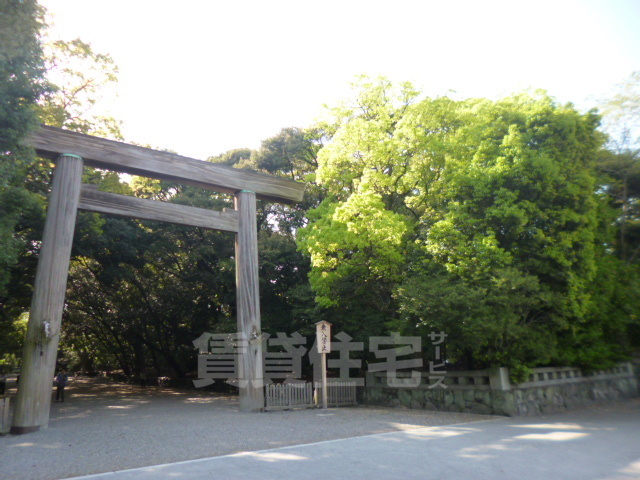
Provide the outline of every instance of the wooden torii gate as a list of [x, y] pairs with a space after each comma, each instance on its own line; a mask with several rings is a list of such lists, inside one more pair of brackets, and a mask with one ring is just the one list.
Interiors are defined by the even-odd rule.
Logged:
[[[245, 170], [231, 168], [203, 161], [47, 126], [42, 126], [25, 141], [41, 156], [55, 160], [53, 181], [37, 271], [22, 361], [20, 382], [11, 430], [13, 434], [33, 432], [48, 426], [51, 400], [51, 387], [55, 369], [74, 228], [78, 209], [90, 211], [207, 228], [237, 233], [235, 248], [238, 332], [249, 338], [249, 346], [239, 360], [240, 385], [240, 411], [261, 411], [264, 407], [262, 351], [258, 277], [256, 198], [282, 203], [300, 202], [304, 194], [304, 184]], [[235, 210], [216, 211], [101, 192], [80, 182], [84, 165], [184, 184], [235, 195]]]

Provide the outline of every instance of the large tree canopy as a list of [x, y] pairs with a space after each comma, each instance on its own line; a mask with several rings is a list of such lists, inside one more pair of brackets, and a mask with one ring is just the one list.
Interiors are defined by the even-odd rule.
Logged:
[[450, 334], [449, 353], [451, 360], [469, 359], [480, 365], [493, 364], [528, 365], [551, 362], [575, 346], [572, 341], [592, 314], [593, 282], [596, 278], [600, 199], [597, 192], [594, 162], [605, 137], [597, 131], [599, 119], [594, 113], [580, 114], [572, 105], [559, 105], [543, 92], [524, 93], [495, 101], [476, 99], [455, 101], [445, 97], [420, 100], [410, 84], [395, 86], [384, 79], [361, 82], [355, 101], [335, 110], [334, 133], [328, 145], [320, 151], [317, 179], [330, 193], [321, 206], [310, 212], [311, 224], [300, 232], [299, 247], [310, 255], [313, 267], [310, 278], [320, 304], [352, 306], [384, 312], [387, 325], [419, 333], [438, 328]]

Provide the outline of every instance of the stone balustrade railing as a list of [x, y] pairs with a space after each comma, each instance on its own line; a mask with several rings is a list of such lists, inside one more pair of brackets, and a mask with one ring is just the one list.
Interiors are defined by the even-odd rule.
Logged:
[[497, 368], [488, 370], [439, 372], [438, 376], [423, 371], [418, 384], [416, 372], [378, 372], [367, 372], [362, 398], [364, 403], [422, 409], [509, 415], [532, 415], [571, 408], [597, 402], [638, 396], [638, 381], [631, 363], [624, 363], [608, 369], [585, 374], [579, 368], [567, 367], [549, 367], [532, 369], [527, 381], [517, 384], [510, 382], [508, 368]]

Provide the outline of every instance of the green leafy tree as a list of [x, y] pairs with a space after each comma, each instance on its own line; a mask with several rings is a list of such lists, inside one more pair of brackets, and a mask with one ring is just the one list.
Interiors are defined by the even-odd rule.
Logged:
[[40, 36], [43, 26], [43, 11], [34, 0], [16, 1], [8, 0], [0, 3], [0, 364], [14, 365], [21, 349], [26, 319], [21, 309], [8, 304], [10, 290], [15, 288], [11, 272], [17, 268], [21, 250], [26, 246], [23, 237], [15, 231], [22, 218], [30, 212], [38, 212], [41, 207], [37, 197], [24, 188], [28, 169], [35, 159], [34, 150], [23, 145], [23, 139], [35, 125], [37, 120], [35, 106], [49, 88], [45, 79], [44, 61], [40, 45]]
[[318, 152], [322, 145], [323, 133], [319, 128], [308, 129], [290, 128], [285, 128], [277, 135], [262, 142], [261, 148], [252, 153], [249, 166], [255, 170], [290, 180], [306, 183], [306, 189], [303, 201], [293, 205], [271, 204], [262, 204], [261, 207], [268, 220], [263, 227], [291, 236], [307, 223], [306, 212], [310, 209], [317, 206], [324, 197], [325, 193], [323, 188], [319, 187], [315, 179], [315, 173], [318, 166]]
[[[590, 315], [591, 283], [596, 276], [595, 240], [599, 217], [593, 162], [604, 137], [597, 132], [599, 118], [592, 113], [580, 114], [571, 105], [559, 106], [543, 92], [520, 94], [496, 102], [479, 99], [456, 101], [444, 98], [418, 100], [416, 92], [407, 84], [395, 87], [384, 79], [363, 80], [350, 107], [335, 109], [335, 130], [330, 142], [319, 154], [318, 180], [331, 194], [319, 208], [309, 214], [314, 223], [300, 232], [299, 246], [311, 256], [313, 267], [310, 279], [319, 301], [347, 307], [356, 298], [350, 293], [372, 291], [387, 304], [369, 302], [371, 308], [385, 314], [389, 328], [425, 333], [436, 328], [450, 333], [450, 357], [479, 365], [496, 364], [519, 366], [546, 363], [558, 358], [560, 335], [563, 349], [578, 348], [576, 337]], [[358, 296], [359, 306], [367, 305], [367, 296]]]
[[104, 105], [104, 97], [115, 96], [114, 86], [117, 82], [118, 69], [110, 55], [95, 52], [91, 46], [79, 39], [70, 41], [58, 40], [45, 45], [47, 77], [54, 86], [53, 90], [41, 104], [40, 121], [45, 124], [79, 132], [122, 140], [119, 123], [113, 117], [103, 114], [100, 107]]
[[[547, 363], [559, 357], [558, 334], [578, 331], [588, 315], [591, 298], [590, 285], [596, 274], [594, 250], [597, 210], [592, 165], [602, 137], [597, 133], [598, 119], [592, 114], [581, 115], [570, 106], [559, 107], [547, 96], [517, 95], [497, 102], [467, 101], [460, 107], [473, 113], [450, 139], [452, 154], [447, 163], [438, 200], [443, 207], [422, 218], [422, 248], [425, 258], [446, 268], [445, 286], [457, 285], [450, 293], [452, 301], [466, 302], [475, 296], [474, 309], [457, 309], [464, 315], [453, 324], [423, 317], [425, 325], [452, 329], [462, 324], [459, 351], [483, 364], [531, 365]], [[406, 305], [415, 312], [414, 298]], [[416, 278], [407, 281], [415, 288]], [[459, 294], [470, 289], [470, 296]]]
[[21, 214], [27, 209], [33, 207], [34, 199], [23, 187], [28, 167], [35, 159], [33, 150], [22, 145], [22, 140], [36, 123], [35, 105], [46, 92], [48, 87], [44, 77], [44, 62], [39, 40], [43, 22], [43, 11], [35, 1], [4, 1], [0, 6], [0, 220], [0, 296], [3, 292], [10, 275], [10, 268], [15, 264], [21, 244], [14, 231]]
[[[94, 53], [90, 46], [78, 40], [70, 42], [59, 41], [42, 48], [43, 9], [34, 2], [2, 2], [0, 37], [2, 43], [0, 63], [3, 78], [0, 87], [2, 102], [0, 114], [2, 151], [0, 199], [0, 309], [0, 332], [8, 338], [23, 338], [13, 334], [19, 330], [20, 321], [29, 307], [44, 222], [46, 204], [53, 165], [49, 160], [37, 158], [32, 150], [24, 146], [22, 141], [27, 132], [39, 122], [87, 133], [120, 138], [118, 123], [109, 118], [98, 115], [99, 97], [115, 82], [117, 70], [109, 56]], [[99, 229], [99, 216], [83, 214], [80, 218], [78, 231], [88, 235], [95, 234]], [[115, 174], [85, 169], [85, 182], [114, 179]], [[11, 351], [18, 355], [21, 348], [20, 342], [11, 342]]]
[[600, 107], [604, 117], [604, 126], [608, 136], [607, 149], [601, 152], [598, 165], [601, 176], [600, 181], [602, 190], [610, 196], [614, 206], [619, 209], [617, 250], [620, 258], [626, 263], [635, 263], [639, 261], [640, 247], [640, 213], [639, 209], [640, 191], [640, 72], [634, 72], [627, 81], [618, 86], [617, 91], [609, 98], [602, 101]]
[[599, 180], [601, 190], [609, 196], [612, 204], [616, 209], [618, 214], [617, 218], [613, 220], [617, 225], [618, 229], [617, 237], [615, 241], [618, 256], [625, 263], [638, 263], [640, 258], [640, 159], [637, 154], [631, 151], [627, 151], [616, 153], [610, 150], [603, 150], [599, 156], [598, 168], [601, 174]]
[[396, 88], [383, 78], [373, 82], [363, 77], [354, 100], [341, 105], [332, 111], [333, 120], [323, 127], [325, 134], [331, 138], [318, 154], [318, 167], [315, 178], [320, 187], [326, 191], [326, 196], [318, 207], [308, 212], [310, 224], [298, 232], [299, 248], [310, 256], [312, 267], [310, 281], [320, 306], [328, 308], [334, 322], [341, 318], [338, 327], [347, 330], [355, 337], [385, 333], [385, 324], [397, 309], [392, 294], [403, 266], [403, 256], [406, 246], [406, 232], [411, 230], [411, 220], [404, 215], [408, 210], [403, 198], [412, 195], [415, 186], [407, 167], [412, 156], [404, 137], [396, 133], [401, 129], [416, 93], [408, 83]]
[[625, 82], [620, 85], [611, 97], [602, 101], [600, 107], [604, 117], [604, 129], [608, 135], [608, 142], [598, 158], [599, 188], [607, 205], [603, 210], [603, 253], [600, 259], [602, 266], [599, 270], [607, 282], [597, 281], [597, 298], [594, 316], [607, 318], [607, 322], [601, 321], [602, 337], [609, 338], [609, 343], [603, 349], [612, 345], [618, 347], [618, 356], [623, 355], [631, 349], [640, 350], [640, 319], [638, 315], [638, 293], [640, 274], [640, 78], [640, 72], [634, 72]]
[[605, 131], [609, 134], [608, 149], [616, 153], [633, 152], [637, 155], [640, 148], [640, 71], [635, 71], [626, 80], [619, 85], [611, 96], [601, 101], [599, 107], [604, 119], [603, 124]]

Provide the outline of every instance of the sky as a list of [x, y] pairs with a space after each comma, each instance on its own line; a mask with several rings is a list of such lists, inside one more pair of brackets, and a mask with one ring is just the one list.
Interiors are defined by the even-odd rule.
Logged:
[[79, 38], [90, 44], [96, 52], [110, 54], [119, 68], [117, 94], [103, 108], [122, 123], [125, 140], [201, 159], [237, 148], [259, 148], [260, 142], [276, 135], [283, 127], [308, 127], [325, 112], [323, 105], [333, 106], [348, 98], [357, 75], [383, 75], [394, 81], [410, 81], [427, 96], [451, 95], [456, 98], [479, 97], [497, 98], [529, 88], [544, 89], [561, 103], [572, 102], [580, 109], [589, 109], [640, 66], [640, 0], [366, 0], [224, 0], [38, 0], [51, 14], [50, 38], [69, 40]]

